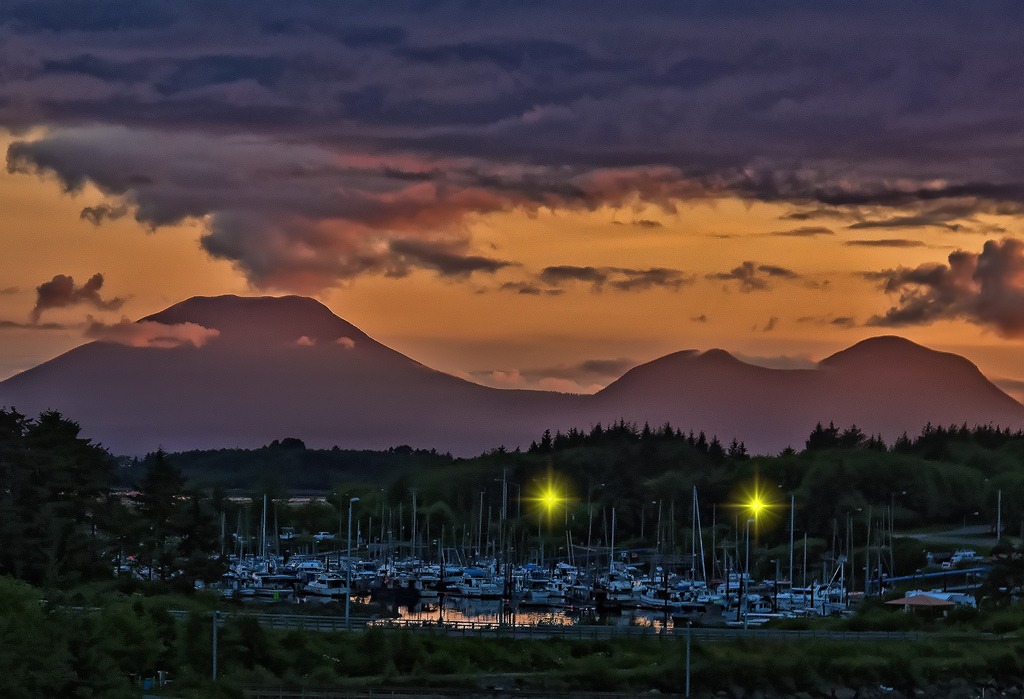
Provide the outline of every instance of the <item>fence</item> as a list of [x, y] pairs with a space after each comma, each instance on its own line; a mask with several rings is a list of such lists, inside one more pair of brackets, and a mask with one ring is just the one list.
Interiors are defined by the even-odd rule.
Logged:
[[[380, 699], [392, 697], [399, 697], [403, 699], [444, 699], [452, 697], [476, 697], [513, 696], [519, 699], [550, 699], [556, 697], [560, 699], [636, 699], [637, 693], [572, 692], [528, 691], [515, 690], [511, 691], [449, 688], [432, 690], [428, 688], [418, 689], [390, 688], [324, 690], [256, 687], [243, 689], [243, 695], [248, 699]], [[667, 698], [681, 695], [658, 695]]]

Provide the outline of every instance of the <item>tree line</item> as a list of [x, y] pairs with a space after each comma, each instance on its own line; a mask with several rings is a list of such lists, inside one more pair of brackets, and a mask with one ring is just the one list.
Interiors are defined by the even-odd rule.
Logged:
[[[719, 541], [735, 539], [744, 499], [755, 482], [771, 507], [758, 534], [762, 550], [788, 541], [790, 500], [797, 506], [791, 516], [796, 532], [808, 534], [812, 555], [825, 552], [846, 528], [907, 528], [940, 524], [995, 524], [997, 491], [1001, 497], [1003, 529], [1010, 534], [1024, 527], [1024, 434], [992, 426], [925, 427], [916, 438], [902, 437], [891, 446], [852, 427], [815, 425], [801, 451], [789, 450], [775, 456], [751, 456], [738, 440], [725, 446], [716, 438], [666, 425], [656, 428], [625, 423], [545, 434], [525, 451], [494, 450], [468, 460], [409, 447], [367, 453], [309, 449], [298, 439], [285, 439], [256, 450], [221, 450], [239, 470], [227, 484], [196, 474], [206, 458], [216, 459], [221, 452], [154, 453], [126, 465], [80, 434], [79, 424], [52, 411], [31, 419], [13, 410], [0, 411], [0, 572], [48, 588], [109, 575], [129, 565], [154, 580], [175, 580], [186, 586], [196, 579], [215, 579], [223, 568], [222, 555], [253, 544], [264, 494], [271, 503], [270, 533], [289, 525], [299, 532], [344, 532], [349, 499], [359, 497], [353, 508], [356, 538], [364, 543], [408, 540], [414, 530], [424, 543], [439, 539], [476, 550], [509, 535], [527, 551], [537, 546], [538, 525], [547, 523], [574, 543], [610, 541], [614, 509], [616, 537], [621, 546], [655, 547], [664, 552], [688, 550], [693, 536], [692, 493], [697, 489], [704, 532]], [[300, 503], [290, 502], [291, 477], [307, 465], [340, 453], [354, 465], [341, 475], [328, 469], [317, 473], [322, 496]], [[561, 490], [557, 512], [540, 513], [533, 499], [554, 478]], [[241, 479], [247, 484], [229, 499], [227, 486]]]

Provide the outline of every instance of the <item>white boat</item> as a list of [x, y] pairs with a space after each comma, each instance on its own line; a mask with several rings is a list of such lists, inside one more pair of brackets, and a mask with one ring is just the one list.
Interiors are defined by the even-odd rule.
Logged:
[[684, 592], [671, 588], [667, 589], [650, 586], [642, 589], [640, 593], [640, 607], [645, 609], [658, 611], [667, 610], [670, 612], [681, 610], [685, 599]]
[[343, 599], [348, 595], [349, 590], [345, 576], [339, 573], [332, 572], [319, 574], [315, 579], [307, 583], [302, 589], [304, 594], [335, 599]]
[[452, 591], [453, 595], [474, 599], [489, 600], [500, 599], [504, 592], [504, 583], [498, 579], [475, 575], [467, 572], [461, 581], [457, 583]]
[[520, 604], [524, 606], [545, 607], [557, 607], [566, 605], [566, 596], [565, 587], [554, 581], [546, 579], [537, 579], [529, 581], [527, 589], [523, 591]]

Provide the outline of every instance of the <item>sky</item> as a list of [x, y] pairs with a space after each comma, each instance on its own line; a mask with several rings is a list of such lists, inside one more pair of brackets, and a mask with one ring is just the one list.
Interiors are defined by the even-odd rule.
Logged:
[[493, 386], [593, 392], [637, 364], [677, 350], [720, 347], [764, 366], [805, 367], [866, 337], [895, 333], [931, 347], [963, 354], [1012, 395], [1024, 398], [1024, 15], [1020, 3], [906, 3], [734, 2], [344, 2], [185, 2], [170, 0], [0, 0], [0, 145], [8, 166], [0, 174], [0, 379], [86, 342], [104, 328], [143, 317], [193, 295], [294, 293], [314, 296], [371, 336], [429, 366]]

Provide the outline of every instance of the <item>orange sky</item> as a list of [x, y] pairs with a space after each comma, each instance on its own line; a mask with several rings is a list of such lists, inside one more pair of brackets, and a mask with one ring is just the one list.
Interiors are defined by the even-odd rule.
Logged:
[[[781, 219], [793, 206], [728, 199], [678, 203], [675, 212], [639, 202], [589, 211], [549, 210], [473, 214], [457, 228], [474, 253], [517, 262], [492, 274], [451, 279], [421, 268], [399, 279], [373, 273], [340, 283], [319, 296], [332, 310], [380, 341], [432, 367], [492, 385], [592, 391], [613, 377], [573, 371], [582, 361], [622, 359], [636, 364], [679, 349], [722, 347], [756, 361], [816, 360], [871, 335], [896, 333], [931, 347], [964, 353], [992, 379], [1024, 380], [1021, 339], [1004, 339], [985, 327], [958, 320], [896, 328], [866, 327], [865, 322], [896, 303], [862, 273], [941, 262], [956, 248], [978, 253], [986, 238], [975, 233], [935, 229], [913, 238], [926, 244], [915, 247], [850, 246], [849, 241], [904, 239], [905, 230], [849, 230], [853, 218], [803, 223]], [[92, 185], [68, 195], [53, 178], [0, 172], [0, 320], [9, 321], [0, 331], [0, 377], [9, 376], [80, 344], [87, 315], [111, 322], [125, 316], [134, 320], [193, 295], [269, 293], [252, 287], [228, 261], [212, 259], [198, 244], [207, 224], [203, 219], [151, 230], [128, 217], [95, 226], [80, 218], [81, 209], [108, 201]], [[638, 269], [672, 268], [686, 276], [679, 286], [626, 291], [579, 282], [561, 284], [557, 294], [519, 294], [500, 286], [535, 281], [543, 268], [561, 265]], [[61, 273], [81, 284], [98, 272], [104, 276], [101, 297], [125, 299], [122, 308], [109, 312], [85, 303], [42, 311], [39, 326], [30, 323], [38, 285]], [[766, 288], [743, 290], [738, 280], [708, 279], [736, 268], [745, 261], [787, 269], [789, 275], [758, 274]], [[979, 222], [1015, 233], [1020, 226], [1015, 216], [978, 216]], [[833, 235], [772, 235], [810, 225], [829, 227]], [[12, 138], [0, 140], [5, 151]]]

